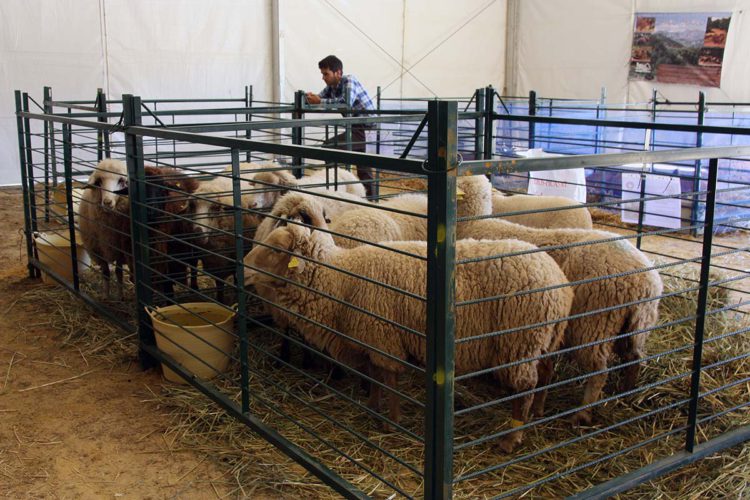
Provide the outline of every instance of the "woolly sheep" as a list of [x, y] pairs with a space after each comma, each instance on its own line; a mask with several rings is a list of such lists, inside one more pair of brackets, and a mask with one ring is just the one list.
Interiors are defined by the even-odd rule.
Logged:
[[[269, 216], [264, 219], [258, 227], [254, 237], [256, 241], [263, 242], [274, 229], [286, 224], [286, 220], [294, 220], [318, 227], [331, 222], [330, 217], [335, 219], [346, 211], [355, 209], [363, 203], [368, 203], [358, 196], [343, 192], [329, 192], [319, 191], [330, 196], [314, 196], [310, 194], [299, 192], [290, 192], [280, 198], [273, 208]], [[288, 329], [287, 315], [281, 310], [270, 305], [274, 300], [274, 289], [260, 285], [255, 289], [259, 296], [267, 300], [264, 304], [264, 308], [273, 318], [277, 328]], [[290, 343], [283, 338], [280, 355], [281, 359], [289, 361], [290, 357]], [[308, 366], [311, 361], [307, 356], [307, 351], [304, 351], [305, 357], [303, 367]], [[323, 221], [316, 219], [317, 214], [322, 214]], [[288, 335], [292, 333], [287, 330]]]
[[[506, 196], [497, 190], [492, 192], [492, 212], [505, 220], [530, 227], [545, 228], [568, 228], [589, 229], [593, 228], [591, 215], [587, 207], [573, 208], [580, 204], [568, 198], [557, 196], [543, 196], [521, 195]], [[563, 208], [565, 209], [508, 216], [503, 216], [504, 213], [521, 211]]]
[[[198, 237], [195, 243], [207, 251], [200, 254], [204, 271], [212, 276], [216, 284], [218, 301], [224, 301], [224, 280], [234, 272], [235, 247], [235, 226], [233, 188], [232, 178], [216, 177], [209, 180], [201, 181], [194, 193], [195, 197], [189, 202], [189, 213], [193, 220], [193, 228]], [[258, 225], [259, 219], [254, 213], [243, 210], [242, 221], [244, 230], [248, 233]], [[242, 198], [243, 209], [255, 209], [255, 198]], [[245, 187], [247, 181], [241, 181], [241, 187]], [[247, 251], [250, 245], [248, 240]]]
[[[397, 375], [405, 369], [401, 363], [317, 326], [313, 320], [402, 360], [413, 358], [425, 364], [425, 340], [305, 288], [289, 284], [266, 273], [286, 278], [417, 331], [425, 332], [426, 306], [424, 302], [354, 277], [363, 276], [421, 296], [426, 294], [426, 262], [385, 249], [364, 246], [352, 249], [338, 248], [328, 232], [291, 224], [274, 230], [266, 240], [267, 245], [257, 245], [246, 258], [245, 283], [275, 288], [277, 303], [313, 321], [291, 316], [293, 323], [308, 343], [327, 352], [334, 358], [353, 367], [368, 367], [373, 378], [395, 388]], [[457, 345], [455, 355], [456, 373], [464, 373], [527, 359], [532, 360], [492, 372], [499, 383], [516, 394], [532, 390], [537, 384], [537, 356], [556, 349], [565, 327], [565, 319], [571, 306], [572, 294], [568, 287], [555, 287], [567, 281], [550, 256], [538, 252], [460, 265], [456, 274], [456, 301], [502, 295], [508, 298], [459, 307], [456, 314], [456, 339], [533, 324], [542, 326]], [[457, 242], [456, 257], [461, 259], [532, 250], [534, 246], [518, 241], [467, 241]], [[512, 408], [513, 428], [527, 421], [533, 396], [529, 394], [513, 399]], [[428, 252], [425, 242], [392, 242], [387, 247], [423, 256]], [[522, 431], [514, 431], [505, 436], [498, 445], [508, 453], [522, 440]], [[395, 423], [399, 418], [399, 404], [394, 394], [389, 394], [389, 417]], [[375, 408], [381, 392], [379, 386], [371, 391], [369, 404]], [[537, 289], [545, 291], [526, 294], [517, 293]]]
[[[653, 327], [658, 318], [658, 298], [662, 292], [662, 283], [658, 273], [654, 270], [639, 272], [652, 266], [648, 259], [628, 241], [623, 240], [577, 245], [582, 243], [616, 238], [620, 236], [602, 231], [571, 229], [544, 229], [530, 228], [498, 219], [486, 219], [458, 223], [457, 238], [517, 239], [531, 243], [546, 251], [558, 264], [569, 281], [573, 283], [583, 280], [595, 280], [574, 286], [575, 296], [570, 316], [610, 308], [614, 309], [569, 320], [565, 336], [565, 345], [574, 347]], [[573, 357], [586, 373], [605, 370], [613, 353], [617, 354], [623, 362], [635, 362], [625, 368], [621, 390], [633, 389], [637, 381], [639, 369], [638, 360], [642, 358], [648, 331], [575, 351]], [[607, 378], [607, 372], [588, 377], [581, 404], [586, 405], [598, 401]], [[590, 424], [592, 415], [589, 408], [577, 412], [572, 418], [574, 423]], [[533, 412], [538, 416], [542, 415], [546, 391], [538, 393]], [[551, 377], [552, 361], [548, 359], [543, 371]], [[565, 248], [553, 248], [561, 245], [576, 245]], [[625, 274], [607, 279], [603, 276]], [[545, 386], [549, 380], [540, 380]]]
[[[120, 160], [105, 159], [100, 162], [92, 173], [84, 190], [79, 208], [79, 229], [84, 246], [101, 269], [104, 279], [104, 294], [110, 297], [110, 263], [115, 264], [115, 272], [118, 285], [117, 298], [123, 299], [123, 267], [126, 263], [132, 270], [130, 223], [130, 205], [128, 195], [128, 177], [126, 164]], [[153, 266], [157, 273], [164, 275], [166, 279], [155, 276], [164, 292], [170, 295], [173, 291], [172, 280], [175, 276], [179, 282], [185, 271], [184, 266], [173, 259], [168, 259], [165, 265], [163, 256], [189, 253], [184, 244], [175, 236], [185, 232], [184, 224], [172, 216], [186, 212], [187, 206], [184, 193], [192, 192], [197, 186], [197, 182], [175, 169], [163, 167], [145, 166], [146, 181], [144, 185], [153, 215], [149, 217], [151, 230], [159, 233], [160, 238], [155, 238], [154, 249], [156, 253]]]
[[82, 196], [79, 208], [79, 226], [82, 242], [94, 262], [100, 266], [104, 281], [104, 292], [106, 297], [110, 297], [110, 263], [115, 264], [115, 272], [118, 285], [117, 298], [122, 300], [123, 290], [123, 266], [131, 261], [131, 250], [129, 204], [126, 194], [128, 183], [127, 167], [124, 162], [112, 159], [106, 159], [99, 162], [90, 176]]
[[[317, 192], [334, 191], [338, 193], [344, 193], [364, 199], [366, 195], [365, 189], [356, 176], [347, 170], [340, 168], [328, 169], [315, 170], [299, 179], [295, 178], [292, 174], [284, 170], [271, 170], [258, 172], [249, 176], [243, 176], [255, 189], [256, 208], [269, 208], [274, 206], [278, 200], [292, 188], [303, 189], [310, 192]], [[268, 168], [272, 165], [259, 165], [258, 167]], [[337, 182], [334, 187], [334, 177]]]

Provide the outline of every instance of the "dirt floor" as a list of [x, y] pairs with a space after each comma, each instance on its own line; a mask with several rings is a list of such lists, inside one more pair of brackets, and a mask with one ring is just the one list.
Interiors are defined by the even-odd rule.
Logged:
[[154, 371], [142, 372], [134, 358], [114, 365], [95, 356], [87, 357], [73, 347], [62, 345], [59, 335], [45, 320], [45, 303], [33, 306], [17, 301], [25, 292], [44, 285], [27, 277], [25, 249], [21, 235], [23, 222], [19, 191], [4, 189], [0, 191], [0, 225], [5, 236], [0, 242], [0, 340], [0, 497], [15, 498], [222, 498], [235, 489], [225, 469], [212, 457], [204, 456], [164, 439], [166, 420], [154, 398], [162, 383], [161, 375]]
[[[25, 293], [46, 285], [28, 278], [21, 228], [23, 224], [20, 191], [3, 188], [0, 192], [0, 223], [5, 237], [0, 240], [0, 315], [0, 481], [0, 496], [11, 498], [293, 498], [278, 487], [278, 470], [294, 471], [295, 466], [278, 452], [276, 463], [258, 464], [258, 479], [263, 485], [257, 495], [241, 488], [221, 458], [186, 446], [168, 432], [169, 419], [157, 396], [163, 383], [160, 373], [154, 370], [142, 372], [134, 356], [116, 361], [86, 355], [73, 345], [61, 342], [60, 333], [44, 318], [50, 304], [31, 305], [20, 299]], [[646, 485], [633, 498], [652, 498]], [[685, 468], [674, 475], [689, 476], [691, 468]], [[706, 478], [707, 484], [720, 476], [716, 475]], [[740, 452], [736, 449], [727, 453], [732, 456]], [[274, 455], [264, 452], [264, 459]]]

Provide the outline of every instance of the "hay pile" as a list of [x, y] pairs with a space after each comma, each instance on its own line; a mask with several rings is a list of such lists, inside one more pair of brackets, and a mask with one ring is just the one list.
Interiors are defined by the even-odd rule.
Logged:
[[[660, 412], [666, 406], [685, 399], [689, 393], [693, 321], [657, 329], [648, 340], [649, 355], [687, 346], [682, 350], [647, 361], [639, 382], [655, 386], [626, 398], [615, 398], [597, 409], [593, 428], [572, 428], [562, 417], [530, 428], [515, 458], [594, 432], [598, 434], [488, 474], [455, 485], [455, 498], [482, 498], [513, 490], [535, 481], [544, 480], [662, 434], [675, 434], [541, 485], [529, 492], [534, 497], [553, 497], [573, 493], [634, 470], [683, 448], [687, 405]], [[322, 366], [305, 371], [276, 365], [266, 353], [278, 353], [278, 338], [262, 328], [249, 331], [251, 412], [365, 492], [378, 498], [388, 498], [395, 492], [301, 428], [297, 421], [361, 464], [381, 474], [409, 495], [422, 496], [421, 477], [363, 442], [363, 437], [421, 470], [424, 450], [420, 441], [402, 433], [384, 433], [375, 421], [340, 395], [364, 403], [367, 398], [355, 377], [331, 380], [329, 368]], [[237, 482], [237, 496], [271, 495], [292, 498], [339, 498], [335, 493], [189, 387], [165, 384], [162, 392], [153, 397], [171, 413], [170, 439], [226, 462]], [[705, 460], [627, 493], [627, 498], [732, 497], [747, 483], [750, 445], [716, 459]], [[456, 418], [455, 433], [457, 444], [508, 428], [509, 405], [501, 405]], [[454, 474], [468, 474], [508, 460], [489, 443], [456, 451]], [[702, 399], [698, 410], [703, 418], [750, 400], [750, 387], [744, 381]], [[703, 392], [750, 377], [750, 363], [743, 359], [707, 370], [702, 375]], [[750, 352], [750, 337], [746, 333], [707, 343], [704, 348], [704, 364]], [[77, 304], [86, 320], [75, 320], [78, 325], [92, 321], [81, 303], [67, 293], [44, 288], [39, 293], [59, 293], [65, 305], [55, 306], [55, 324], [68, 333], [67, 343], [85, 342], [86, 334], [75, 334], [65, 320]], [[695, 314], [697, 292], [691, 291], [662, 299], [660, 325]], [[750, 413], [745, 407], [700, 425], [698, 437], [700, 442], [750, 422]], [[707, 316], [706, 336], [707, 340], [749, 326], [746, 316], [730, 311]], [[698, 266], [684, 264], [664, 269], [665, 294], [696, 286]], [[580, 398], [582, 385], [575, 383], [549, 392], [547, 416], [574, 409]], [[482, 380], [457, 385], [457, 400], [467, 405], [496, 398], [491, 385]], [[219, 389], [236, 401], [240, 401], [239, 371], [237, 367], [224, 378], [214, 381]], [[421, 436], [423, 423], [419, 410], [404, 404], [402, 425]], [[422, 378], [413, 376], [400, 379], [400, 390], [423, 402]], [[733, 299], [723, 288], [712, 288], [707, 311], [724, 308]], [[559, 364], [557, 381], [579, 374], [567, 363]], [[616, 394], [617, 373], [611, 376], [605, 393], [607, 397]], [[654, 415], [606, 431], [602, 430], [648, 412]], [[96, 328], [114, 337], [118, 330]], [[355, 429], [361, 436], [354, 436], [344, 429]], [[335, 396], [322, 382], [341, 393]], [[668, 377], [687, 375], [665, 382]]]

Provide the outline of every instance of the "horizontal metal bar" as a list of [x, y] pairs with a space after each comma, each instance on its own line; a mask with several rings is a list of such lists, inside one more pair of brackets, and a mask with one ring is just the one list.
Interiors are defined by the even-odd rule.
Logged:
[[[459, 167], [460, 175], [478, 175], [496, 173], [506, 174], [519, 172], [523, 172], [616, 166], [627, 164], [650, 163], [660, 163], [674, 161], [732, 157], [739, 156], [750, 156], [750, 146], [727, 146], [725, 147], [672, 149], [657, 151], [643, 151], [624, 153], [611, 153], [540, 158], [517, 158], [502, 160], [476, 160], [464, 161]], [[636, 168], [635, 173], [641, 172]]]
[[584, 119], [576, 118], [548, 117], [537, 115], [507, 115], [494, 113], [493, 118], [508, 121], [521, 121], [548, 124], [562, 124], [595, 127], [601, 127], [624, 128], [648, 130], [664, 130], [674, 132], [686, 132], [693, 133], [750, 135], [750, 128], [746, 127], [727, 127], [707, 125], [698, 125], [669, 123], [610, 120]]
[[402, 172], [419, 174], [423, 173], [423, 161], [380, 156], [380, 155], [294, 145], [285, 145], [240, 138], [216, 137], [193, 133], [164, 129], [157, 129], [145, 127], [129, 127], [127, 132], [137, 135], [197, 143], [229, 148], [289, 156], [296, 156], [332, 162], [348, 163], [358, 165], [377, 165], [379, 169], [393, 170]]
[[682, 451], [648, 465], [635, 471], [589, 489], [579, 494], [569, 497], [572, 500], [596, 499], [607, 498], [623, 492], [650, 480], [666, 474], [679, 468], [718, 452], [750, 440], [750, 424], [729, 432], [695, 447], [693, 453]]

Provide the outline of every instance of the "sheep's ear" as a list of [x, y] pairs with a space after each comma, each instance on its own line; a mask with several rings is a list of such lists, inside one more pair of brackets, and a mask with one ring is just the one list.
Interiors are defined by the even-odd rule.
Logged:
[[327, 215], [325, 211], [323, 211], [323, 217], [326, 223], [330, 224], [331, 222], [331, 220]]
[[307, 211], [309, 210], [305, 208], [301, 208], [298, 212], [300, 218], [302, 222], [314, 228], [327, 228], [326, 223], [327, 221], [324, 214], [319, 213], [315, 210]]
[[[270, 249], [272, 253], [271, 261], [274, 269], [276, 269], [278, 275], [291, 275], [299, 273], [303, 271], [305, 266], [305, 260], [285, 252], [277, 251]], [[296, 240], [293, 230], [289, 228], [274, 231], [266, 242], [269, 245], [290, 252], [295, 252], [297, 238]]]

